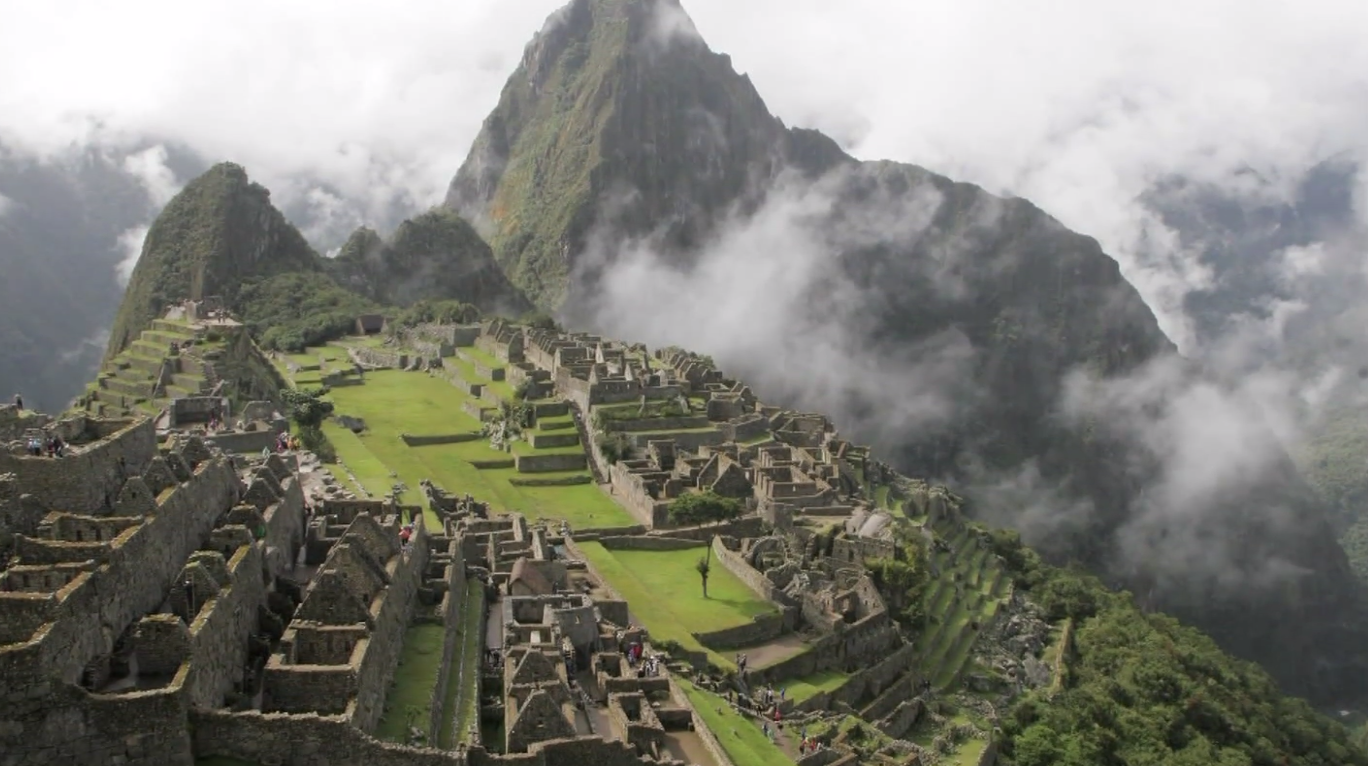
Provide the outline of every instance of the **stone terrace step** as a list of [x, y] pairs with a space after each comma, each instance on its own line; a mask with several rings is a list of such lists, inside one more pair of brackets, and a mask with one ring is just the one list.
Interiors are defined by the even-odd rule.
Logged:
[[138, 339], [129, 346], [135, 355], [151, 359], [163, 359], [169, 352], [169, 344], [159, 344], [149, 340]]
[[151, 395], [151, 382], [139, 383], [116, 378], [101, 378], [98, 384], [102, 390], [108, 391], [123, 396], [138, 398], [145, 398]]
[[206, 380], [202, 375], [179, 373], [172, 376], [172, 381], [174, 386], [199, 393], [207, 390]]
[[155, 376], [159, 374], [161, 369], [162, 363], [162, 359], [154, 359], [138, 355], [126, 354], [120, 357], [127, 365], [126, 370], [135, 371], [144, 376]]
[[194, 330], [187, 326], [176, 323], [176, 322], [163, 319], [157, 319], [152, 322], [151, 330], [174, 335], [183, 339], [193, 338], [195, 334]]

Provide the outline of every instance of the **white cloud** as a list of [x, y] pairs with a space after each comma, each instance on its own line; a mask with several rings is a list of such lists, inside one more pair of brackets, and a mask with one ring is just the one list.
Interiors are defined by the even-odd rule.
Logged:
[[122, 255], [121, 259], [116, 266], [116, 277], [121, 287], [126, 286], [139, 259], [150, 227], [146, 224], [128, 229], [119, 235], [117, 242], [119, 251]]
[[125, 157], [123, 163], [123, 169], [138, 180], [143, 185], [154, 208], [159, 209], [167, 204], [181, 189], [173, 171], [167, 166], [168, 153], [162, 145], [156, 145]]
[[[1129, 6], [1076, 0], [1031, 5], [1000, 0], [901, 4], [870, 0], [835, 4], [804, 0], [686, 0], [684, 7], [713, 48], [729, 53], [786, 123], [823, 128], [862, 157], [916, 162], [959, 178], [1027, 196], [1076, 229], [1096, 236], [1117, 256], [1180, 343], [1185, 334], [1179, 306], [1190, 272], [1144, 254], [1140, 234], [1154, 229], [1134, 200], [1152, 178], [1171, 172], [1233, 185], [1237, 168], [1253, 166], [1278, 189], [1317, 159], [1342, 150], [1362, 157], [1368, 138], [1368, 49], [1360, 43], [1368, 22], [1368, 5], [1353, 0], [1157, 2]], [[372, 220], [397, 199], [411, 209], [438, 201], [528, 40], [562, 1], [416, 0], [382, 11], [354, 0], [302, 0], [283, 5], [259, 0], [114, 4], [80, 0], [10, 6], [0, 40], [0, 132], [49, 148], [89, 134], [97, 117], [102, 135], [144, 134], [184, 141], [214, 159], [237, 160], [280, 196], [290, 193], [288, 179], [307, 174], [329, 185]]]

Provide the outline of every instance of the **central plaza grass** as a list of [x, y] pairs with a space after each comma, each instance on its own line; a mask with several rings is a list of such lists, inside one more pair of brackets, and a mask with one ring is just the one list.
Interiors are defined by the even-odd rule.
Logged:
[[654, 641], [674, 641], [690, 651], [705, 651], [716, 665], [729, 669], [734, 667], [734, 662], [701, 645], [691, 634], [710, 632], [746, 624], [755, 616], [777, 612], [777, 607], [756, 593], [714, 559], [708, 582], [708, 597], [704, 599], [695, 563], [706, 554], [703, 547], [672, 551], [609, 550], [596, 542], [584, 542], [579, 547], [601, 575], [628, 601], [631, 612], [648, 629]]
[[[459, 389], [439, 377], [394, 370], [369, 372], [361, 384], [336, 387], [329, 394], [337, 413], [362, 418], [368, 428], [358, 436], [331, 424], [326, 431], [340, 457], [368, 490], [380, 497], [398, 480], [411, 490], [404, 502], [421, 503], [419, 483], [428, 478], [451, 494], [469, 494], [489, 504], [496, 512], [519, 511], [531, 519], [566, 519], [575, 529], [630, 526], [635, 522], [631, 515], [594, 484], [546, 487], [516, 487], [510, 480], [518, 477], [555, 478], [584, 472], [521, 475], [514, 469], [477, 469], [470, 461], [512, 459], [514, 455], [493, 450], [485, 440], [455, 444], [409, 447], [399, 438], [402, 433], [421, 435], [467, 433], [479, 430], [480, 422], [460, 408], [466, 397]], [[533, 450], [526, 444], [526, 454], [563, 454], [567, 449]], [[437, 525], [436, 515], [428, 514], [428, 523]]]
[[723, 699], [712, 693], [699, 689], [687, 680], [676, 678], [695, 708], [730, 759], [739, 766], [790, 766], [793, 762], [774, 742], [770, 741], [756, 723], [738, 714]]

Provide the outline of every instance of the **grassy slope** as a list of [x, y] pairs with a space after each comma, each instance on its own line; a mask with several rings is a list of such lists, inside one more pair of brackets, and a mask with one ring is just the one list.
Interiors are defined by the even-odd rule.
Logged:
[[684, 679], [677, 679], [689, 699], [732, 761], [739, 766], [791, 766], [792, 760], [767, 738], [756, 724], [733, 711], [727, 703], [718, 696], [697, 688]]
[[693, 638], [692, 633], [709, 632], [745, 624], [755, 616], [775, 612], [777, 607], [762, 598], [724, 568], [714, 562], [708, 585], [708, 599], [703, 598], [695, 562], [704, 555], [704, 548], [669, 551], [608, 550], [596, 542], [586, 542], [579, 546], [596, 568], [628, 602], [633, 615], [646, 626], [655, 641], [675, 641], [690, 650], [707, 652], [714, 663], [724, 668], [733, 668], [733, 663], [720, 654], [706, 649]]

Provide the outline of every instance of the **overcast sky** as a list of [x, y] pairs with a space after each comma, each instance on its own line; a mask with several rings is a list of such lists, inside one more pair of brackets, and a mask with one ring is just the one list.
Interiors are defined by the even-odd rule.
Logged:
[[[1357, 0], [1174, 0], [1126, 3], [1085, 0], [937, 0], [905, 4], [878, 0], [685, 0], [684, 5], [709, 43], [751, 76], [772, 110], [789, 124], [824, 129], [860, 158], [912, 161], [961, 179], [1026, 196], [1115, 252], [1152, 303], [1164, 279], [1193, 280], [1195, 273], [1138, 274], [1126, 255], [1138, 221], [1132, 198], [1153, 178], [1171, 171], [1216, 180], [1247, 164], [1274, 179], [1292, 177], [1318, 159], [1344, 152], [1362, 155], [1368, 140], [1368, 2]], [[272, 188], [301, 172], [336, 184], [347, 196], [379, 206], [398, 195], [426, 205], [439, 199], [527, 42], [561, 0], [410, 0], [389, 4], [348, 0], [0, 1], [0, 137], [35, 148], [59, 146], [86, 134], [92, 114], [101, 118], [106, 135], [149, 134], [186, 142], [213, 160], [234, 159]]]

